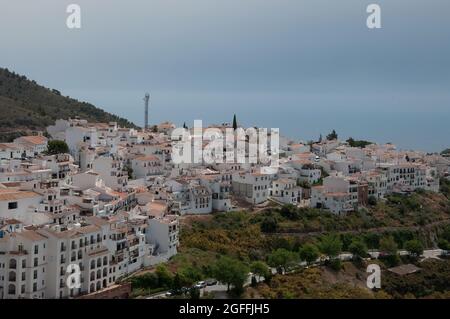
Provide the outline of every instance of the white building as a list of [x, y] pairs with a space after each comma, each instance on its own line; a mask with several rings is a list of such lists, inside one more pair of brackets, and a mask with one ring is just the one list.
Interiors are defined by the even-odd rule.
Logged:
[[31, 149], [31, 150], [34, 154], [35, 155], [41, 154], [47, 150], [48, 140], [46, 137], [42, 136], [23, 136], [16, 138], [13, 142], [13, 143], [18, 145], [22, 145], [27, 148]]
[[116, 156], [101, 156], [95, 159], [93, 163], [93, 171], [99, 174], [101, 178], [105, 183], [106, 186], [110, 187], [115, 190], [121, 191], [125, 190], [128, 180], [128, 173], [124, 169], [122, 161], [115, 157]]
[[161, 161], [159, 157], [155, 155], [141, 155], [143, 156], [138, 156], [131, 160], [131, 166], [133, 173], [133, 178], [138, 179], [142, 178], [146, 179], [151, 176], [157, 175], [161, 175], [163, 172], [163, 167]]
[[270, 189], [270, 196], [277, 201], [286, 204], [290, 204], [297, 205], [301, 203], [302, 193], [302, 188], [297, 186], [297, 183], [295, 179], [281, 178], [276, 180], [272, 181], [272, 185]]
[[233, 174], [232, 181], [232, 191], [236, 196], [241, 197], [250, 203], [256, 205], [265, 202], [268, 198], [271, 184], [271, 180], [270, 175], [259, 173], [241, 173], [237, 174]]

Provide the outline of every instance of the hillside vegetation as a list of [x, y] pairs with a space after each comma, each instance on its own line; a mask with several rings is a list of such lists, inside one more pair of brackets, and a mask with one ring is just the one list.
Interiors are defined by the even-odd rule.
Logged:
[[62, 96], [58, 90], [45, 88], [34, 81], [10, 71], [7, 69], [0, 68], [0, 112], [2, 115], [0, 118], [0, 141], [9, 141], [15, 137], [25, 134], [29, 134], [34, 131], [44, 130], [46, 126], [53, 124], [56, 119], [64, 119], [73, 118], [77, 116], [92, 122], [105, 122], [114, 121], [125, 127], [136, 127], [133, 123], [125, 119], [104, 111], [91, 104], [68, 97]]

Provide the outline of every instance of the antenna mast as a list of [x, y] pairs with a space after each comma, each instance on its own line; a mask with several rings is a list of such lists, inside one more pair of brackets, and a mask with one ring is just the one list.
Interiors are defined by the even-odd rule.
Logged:
[[148, 128], [148, 116], [149, 100], [150, 96], [147, 92], [144, 98], [145, 104], [145, 130], [149, 129]]

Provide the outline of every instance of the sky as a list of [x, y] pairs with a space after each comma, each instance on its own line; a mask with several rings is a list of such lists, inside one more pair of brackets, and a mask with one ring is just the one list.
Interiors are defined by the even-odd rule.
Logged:
[[[196, 118], [208, 123], [231, 122], [234, 112], [241, 124], [280, 128], [281, 133], [296, 139], [309, 140], [336, 129], [341, 138], [351, 137], [379, 142], [392, 142], [404, 149], [439, 151], [450, 146], [450, 1], [446, 0], [131, 0], [38, 0], [0, 0], [0, 65], [72, 97], [93, 103], [97, 106], [143, 125], [143, 97], [146, 91], [151, 93], [150, 122], [155, 123], [166, 120], [191, 126]], [[81, 6], [81, 30], [68, 29], [66, 8], [71, 2]], [[382, 29], [368, 29], [366, 7], [372, 3], [380, 4]]]

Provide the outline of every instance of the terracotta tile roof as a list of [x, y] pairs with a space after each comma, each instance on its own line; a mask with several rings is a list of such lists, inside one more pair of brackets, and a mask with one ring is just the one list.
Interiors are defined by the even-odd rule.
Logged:
[[48, 139], [46, 137], [42, 136], [21, 136], [23, 137], [19, 137], [19, 141], [24, 141], [24, 142], [36, 145], [44, 144], [46, 143]]
[[135, 158], [135, 160], [140, 161], [160, 161], [160, 160], [157, 156], [153, 155], [147, 155], [145, 156], [139, 156]]
[[15, 150], [19, 149], [18, 146], [12, 143], [0, 143], [0, 149], [3, 150], [10, 149]]
[[6, 219], [4, 222], [9, 225], [12, 224], [21, 224], [22, 222], [16, 219]]
[[37, 197], [38, 197], [42, 196], [32, 191], [22, 191], [7, 189], [0, 189], [0, 201], [18, 200], [21, 199]]
[[22, 237], [31, 241], [41, 241], [46, 239], [48, 238], [44, 236], [33, 230], [27, 230], [20, 232], [16, 233], [18, 237]]

